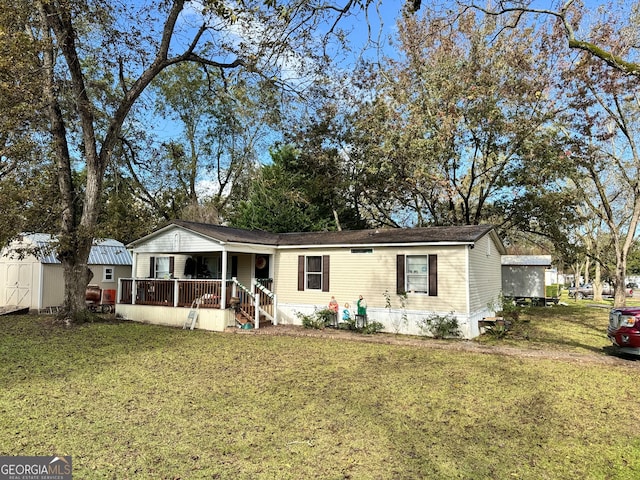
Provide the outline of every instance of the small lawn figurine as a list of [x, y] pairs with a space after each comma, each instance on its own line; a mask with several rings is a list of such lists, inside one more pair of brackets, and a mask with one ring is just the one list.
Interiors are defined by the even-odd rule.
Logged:
[[358, 301], [357, 302], [357, 315], [360, 316], [365, 317], [366, 315], [366, 311], [367, 305], [365, 300], [361, 294]]
[[337, 314], [339, 309], [339, 305], [336, 299], [335, 300], [335, 296], [332, 296], [328, 306], [329, 310], [336, 314]]
[[331, 312], [328, 326], [334, 327], [338, 327], [339, 320], [338, 313], [340, 307], [337, 301], [334, 296], [332, 296], [327, 309]]
[[356, 324], [356, 328], [363, 328], [368, 324], [366, 311], [367, 305], [362, 295], [360, 295], [357, 304], [357, 308], [355, 318]]
[[344, 321], [348, 321], [351, 319], [349, 309], [349, 304], [347, 303], [345, 303], [343, 311], [342, 320]]

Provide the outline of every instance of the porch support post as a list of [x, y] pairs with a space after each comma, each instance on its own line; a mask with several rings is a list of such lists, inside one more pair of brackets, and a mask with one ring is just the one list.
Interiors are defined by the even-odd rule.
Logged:
[[277, 300], [277, 296], [274, 292], [273, 297], [273, 323], [274, 325], [278, 325], [278, 318], [277, 313], [278, 309]]
[[257, 329], [259, 328], [260, 312], [260, 297], [259, 290], [255, 287], [255, 283], [254, 282], [254, 287], [253, 289], [255, 293], [254, 294], [255, 298], [254, 303], [255, 307], [254, 322], [254, 328]]
[[174, 305], [172, 306], [176, 307], [178, 306], [179, 296], [179, 288], [178, 279], [174, 279], [173, 285], [174, 289]]
[[221, 279], [222, 277], [221, 286], [221, 292], [220, 307], [222, 310], [226, 309], [226, 300], [227, 294], [226, 296], [227, 282], [227, 263], [228, 257], [226, 249], [222, 251], [222, 268]]
[[132, 296], [131, 305], [136, 305], [137, 287], [136, 283], [137, 273], [138, 253], [132, 250], [131, 252], [132, 260], [132, 293], [131, 291]]
[[131, 267], [131, 275], [132, 279], [137, 277], [137, 273], [138, 253], [137, 253], [132, 250], [129, 251], [132, 260]]

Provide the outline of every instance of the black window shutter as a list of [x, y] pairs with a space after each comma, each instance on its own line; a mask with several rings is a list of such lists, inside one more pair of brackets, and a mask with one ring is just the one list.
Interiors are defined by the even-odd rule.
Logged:
[[149, 278], [155, 278], [155, 257], [151, 256], [153, 257], [150, 257], [150, 261]]
[[438, 289], [437, 274], [438, 276], [437, 267], [437, 255], [428, 255], [429, 268], [429, 289], [428, 296], [438, 296]]
[[405, 292], [405, 255], [400, 255], [400, 253], [397, 257], [397, 289], [396, 291], [398, 295], [403, 295]]
[[298, 291], [304, 291], [305, 283], [304, 273], [305, 269], [305, 257], [301, 255], [299, 256], [298, 257]]
[[329, 255], [323, 255], [322, 260], [322, 292], [328, 292], [329, 290], [330, 280], [329, 276], [330, 276], [330, 259]]
[[169, 269], [170, 277], [173, 278], [174, 278], [174, 274], [175, 258], [172, 256], [170, 256], [169, 259]]

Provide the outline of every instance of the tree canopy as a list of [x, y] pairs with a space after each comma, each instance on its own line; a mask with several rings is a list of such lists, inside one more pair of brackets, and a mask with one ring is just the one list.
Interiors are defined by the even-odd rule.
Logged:
[[71, 320], [84, 316], [84, 292], [89, 276], [86, 262], [94, 236], [114, 236], [131, 241], [162, 221], [176, 217], [278, 231], [493, 223], [509, 246], [534, 245], [573, 265], [584, 254], [621, 286], [636, 241], [640, 207], [638, 139], [638, 12], [621, 1], [595, 11], [569, 0], [556, 10], [538, 9], [521, 2], [501, 2], [495, 10], [470, 2], [447, 3], [443, 8], [413, 0], [393, 7], [397, 25], [389, 39], [374, 34], [372, 12], [382, 10], [382, 0], [250, 0], [193, 2], [185, 0], [123, 4], [100, 0], [0, 1], [0, 193], [4, 198], [0, 242], [21, 231], [43, 230], [57, 234], [59, 256], [65, 269], [65, 312]]
[[[65, 286], [65, 311], [71, 321], [85, 316], [84, 290], [91, 275], [86, 264], [101, 213], [105, 175], [121, 142], [123, 130], [132, 110], [153, 81], [167, 68], [185, 62], [193, 62], [221, 72], [240, 69], [285, 88], [291, 81], [323, 60], [323, 42], [318, 40], [317, 32], [322, 29], [324, 37], [340, 38], [336, 23], [354, 8], [366, 8], [369, 2], [353, 0], [342, 6], [328, 0], [313, 4], [303, 0], [293, 0], [282, 4], [276, 1], [244, 0], [230, 3], [214, 0], [199, 3], [177, 0], [139, 4], [115, 4], [103, 0], [71, 1], [2, 2], [0, 49], [6, 59], [19, 58], [18, 62], [0, 63], [0, 78], [9, 80], [1, 87], [6, 94], [17, 85], [25, 85], [22, 92], [4, 98], [2, 119], [15, 112], [19, 119], [3, 125], [2, 152], [2, 171], [11, 168], [15, 158], [26, 158], [26, 150], [15, 141], [22, 138], [21, 129], [32, 127], [33, 137], [48, 147], [44, 157], [55, 165], [61, 219], [57, 233], [57, 251], [64, 268]], [[27, 105], [35, 106], [37, 111], [28, 111]], [[14, 63], [20, 67], [13, 72]]]

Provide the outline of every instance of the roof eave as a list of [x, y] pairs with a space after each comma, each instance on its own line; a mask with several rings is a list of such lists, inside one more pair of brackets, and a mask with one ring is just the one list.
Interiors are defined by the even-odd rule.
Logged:
[[309, 244], [287, 245], [278, 245], [277, 249], [304, 249], [339, 248], [364, 248], [387, 247], [404, 247], [427, 246], [451, 246], [472, 245], [476, 243], [472, 241], [428, 241], [426, 242], [396, 242], [374, 243], [365, 243], [323, 244]]

